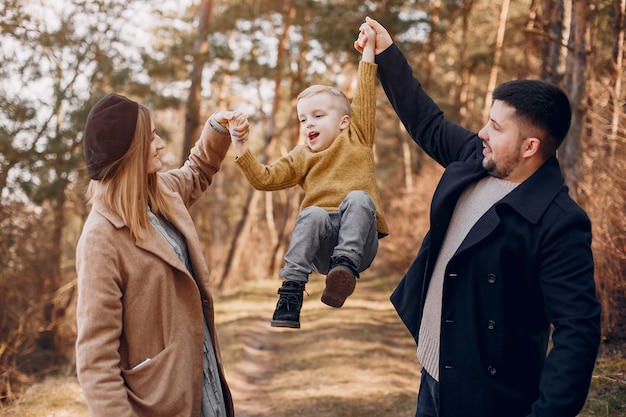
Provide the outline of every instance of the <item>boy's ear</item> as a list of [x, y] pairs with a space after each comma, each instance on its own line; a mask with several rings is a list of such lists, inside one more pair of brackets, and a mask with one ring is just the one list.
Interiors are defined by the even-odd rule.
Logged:
[[351, 120], [350, 116], [346, 114], [342, 118], [339, 125], [340, 129], [344, 129], [349, 126]]

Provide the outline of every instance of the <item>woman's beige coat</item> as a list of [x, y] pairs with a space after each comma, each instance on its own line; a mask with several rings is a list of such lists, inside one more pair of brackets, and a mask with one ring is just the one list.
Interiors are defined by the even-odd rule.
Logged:
[[209, 326], [218, 361], [228, 416], [234, 415], [231, 395], [225, 380], [214, 325], [214, 306], [209, 287], [209, 273], [197, 233], [188, 209], [203, 193], [218, 170], [230, 144], [230, 138], [214, 131], [207, 122], [200, 138], [183, 167], [159, 174], [159, 182], [174, 202], [176, 215], [171, 221], [186, 239], [196, 281], [157, 230], [151, 227], [144, 240], [134, 241], [120, 217], [97, 202], [93, 205], [78, 243], [76, 256], [78, 286], [76, 361], [78, 377], [92, 416], [123, 417], [129, 416], [164, 417], [200, 415], [203, 375], [203, 313]]

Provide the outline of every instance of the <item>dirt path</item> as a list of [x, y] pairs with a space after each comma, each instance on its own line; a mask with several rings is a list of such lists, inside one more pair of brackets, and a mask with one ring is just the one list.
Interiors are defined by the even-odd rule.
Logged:
[[[296, 415], [300, 417], [401, 416], [413, 416], [419, 377], [419, 369], [412, 340], [387, 300], [393, 285], [382, 278], [364, 277], [359, 283], [356, 291], [341, 309], [334, 309], [324, 305], [319, 300], [323, 286], [323, 277], [313, 277], [308, 286], [301, 317], [302, 328], [298, 330], [272, 328], [269, 323], [275, 304], [278, 281], [254, 284], [235, 297], [222, 302], [217, 314], [227, 318], [220, 325], [227, 372], [234, 398], [238, 417], [276, 417]], [[231, 317], [233, 311], [239, 311], [237, 317]]]

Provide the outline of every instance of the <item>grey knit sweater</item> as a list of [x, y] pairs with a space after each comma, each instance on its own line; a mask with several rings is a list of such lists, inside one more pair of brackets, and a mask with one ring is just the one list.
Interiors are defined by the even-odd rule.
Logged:
[[445, 271], [448, 263], [461, 244], [470, 230], [485, 212], [520, 184], [499, 179], [492, 176], [488, 176], [467, 187], [458, 200], [435, 265], [428, 289], [419, 333], [417, 353], [418, 359], [424, 368], [435, 380], [439, 381], [439, 360], [442, 300]]

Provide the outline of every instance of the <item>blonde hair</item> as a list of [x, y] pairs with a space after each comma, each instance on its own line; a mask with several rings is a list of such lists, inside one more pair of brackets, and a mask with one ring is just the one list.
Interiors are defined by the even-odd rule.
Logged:
[[311, 97], [320, 94], [327, 94], [336, 99], [334, 101], [337, 105], [340, 111], [347, 115], [352, 116], [352, 111], [349, 99], [347, 97], [342, 91], [336, 88], [331, 86], [321, 85], [312, 85], [304, 90], [297, 96], [296, 100], [296, 104], [300, 99], [305, 98]]
[[138, 240], [143, 238], [150, 225], [147, 210], [148, 206], [154, 214], [160, 214], [169, 219], [173, 218], [173, 211], [172, 204], [159, 186], [157, 173], [146, 174], [148, 160], [152, 138], [152, 129], [150, 111], [144, 106], [140, 104], [135, 132], [128, 151], [117, 161], [112, 162], [105, 170], [105, 172], [118, 165], [114, 173], [108, 178], [106, 174], [103, 180], [91, 180], [87, 192], [90, 205], [95, 200], [99, 200], [108, 208], [120, 216], [129, 229], [131, 236]]

